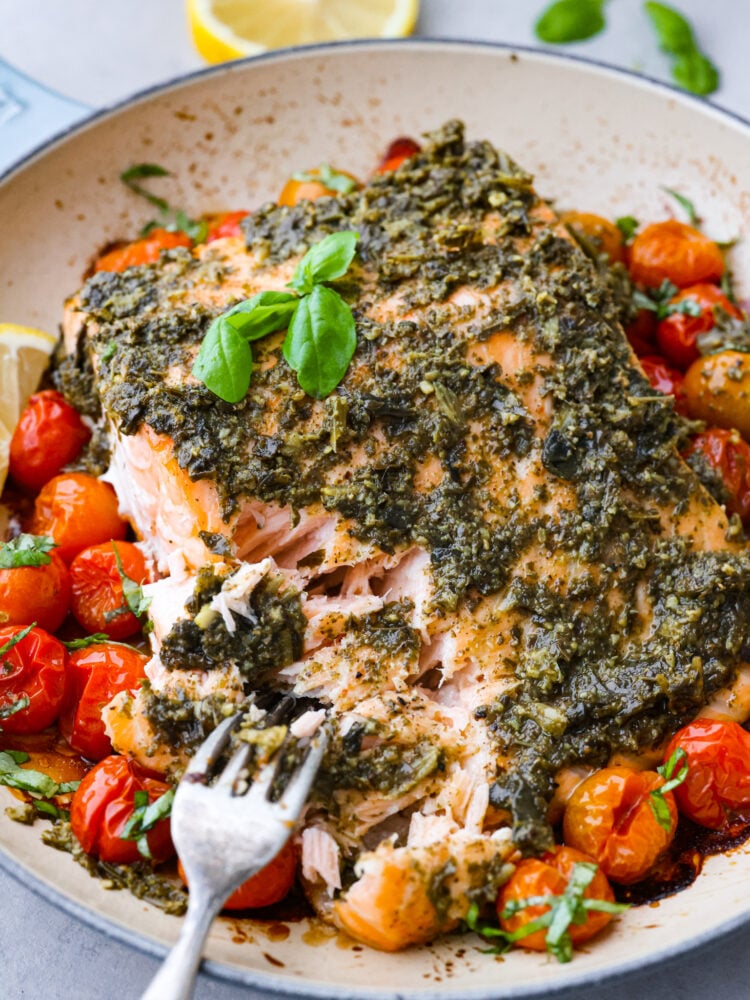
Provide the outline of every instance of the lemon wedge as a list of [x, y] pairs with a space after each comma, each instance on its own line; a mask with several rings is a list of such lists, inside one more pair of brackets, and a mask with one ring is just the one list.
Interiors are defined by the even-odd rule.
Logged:
[[49, 362], [49, 358], [57, 343], [57, 338], [41, 330], [8, 323], [0, 323], [0, 492], [7, 477], [9, 448], [11, 437], [23, 409], [30, 396], [35, 390]]
[[399, 37], [409, 34], [413, 29], [418, 11], [418, 0], [187, 0], [188, 17], [195, 45], [201, 55], [212, 64], [259, 53], [271, 48], [364, 37]]

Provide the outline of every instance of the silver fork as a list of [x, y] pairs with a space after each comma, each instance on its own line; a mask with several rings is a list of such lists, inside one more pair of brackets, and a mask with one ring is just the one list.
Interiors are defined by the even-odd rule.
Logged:
[[229, 895], [245, 881], [272, 860], [289, 838], [303, 807], [325, 751], [328, 735], [322, 726], [313, 737], [304, 760], [293, 773], [278, 801], [272, 802], [267, 798], [276, 774], [277, 754], [264, 768], [243, 795], [243, 775], [252, 747], [245, 745], [237, 749], [213, 785], [208, 784], [221, 753], [228, 745], [232, 731], [241, 716], [237, 715], [223, 722], [201, 746], [191, 761], [176, 791], [172, 809], [172, 837], [189, 882], [189, 904], [179, 938], [141, 1000], [189, 1000], [200, 963], [204, 943], [213, 921]]

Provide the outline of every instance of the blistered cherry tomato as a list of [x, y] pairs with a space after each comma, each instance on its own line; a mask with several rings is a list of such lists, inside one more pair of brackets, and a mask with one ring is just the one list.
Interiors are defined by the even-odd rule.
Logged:
[[10, 439], [9, 473], [17, 483], [30, 490], [38, 490], [67, 464], [77, 458], [83, 446], [91, 438], [91, 432], [75, 409], [69, 405], [61, 394], [54, 390], [45, 390], [31, 396]]
[[243, 237], [243, 232], [239, 223], [250, 213], [243, 211], [235, 211], [221, 214], [216, 216], [209, 220], [209, 227], [205, 242], [209, 243], [221, 238], [232, 237]]
[[[151, 803], [167, 792], [170, 785], [150, 775], [133, 762], [122, 756], [113, 755], [105, 758], [93, 767], [83, 780], [75, 793], [71, 804], [70, 819], [72, 830], [84, 850], [106, 862], [128, 864], [142, 859], [135, 841], [122, 839], [121, 834], [134, 811], [136, 791], [146, 791]], [[169, 817], [159, 821], [147, 835], [148, 848], [155, 862], [162, 862], [173, 856], [174, 850], [171, 838]]]
[[[497, 904], [497, 909], [502, 930], [512, 933], [548, 912], [549, 906], [530, 906], [522, 909], [510, 917], [502, 917], [503, 912], [511, 901], [522, 901], [534, 896], [561, 895], [566, 888], [576, 863], [593, 863], [591, 857], [571, 847], [558, 846], [538, 858], [526, 858], [519, 863], [510, 879], [501, 889]], [[569, 933], [574, 946], [580, 945], [602, 930], [612, 918], [611, 914], [590, 910], [584, 924], [570, 924]], [[585, 898], [614, 901], [614, 894], [604, 874], [598, 870], [584, 893]], [[542, 929], [518, 940], [517, 945], [531, 950], [546, 951], [546, 930]]]
[[[305, 200], [313, 201], [323, 197], [334, 197], [341, 193], [333, 188], [327, 187], [322, 181], [317, 179], [321, 173], [320, 168], [314, 168], [304, 172], [305, 176], [311, 179], [302, 180], [291, 178], [286, 182], [278, 198], [278, 205], [292, 207]], [[336, 174], [342, 174], [353, 182], [358, 187], [360, 183], [349, 173], [343, 171], [336, 170]]]
[[[285, 898], [294, 883], [297, 861], [297, 853], [291, 841], [288, 841], [278, 854], [262, 869], [243, 883], [224, 903], [222, 909], [229, 910], [258, 909], [273, 905]], [[178, 860], [178, 873], [187, 887], [188, 882], [181, 862]]]
[[721, 829], [737, 814], [750, 818], [750, 734], [736, 722], [699, 718], [681, 729], [675, 734], [665, 753], [665, 761], [680, 747], [686, 752], [688, 769], [686, 779], [674, 790], [680, 812], [698, 824], [713, 829]]
[[151, 231], [148, 236], [118, 248], [114, 249], [100, 257], [95, 264], [95, 271], [122, 272], [128, 268], [157, 262], [163, 250], [172, 249], [176, 247], [192, 247], [192, 241], [185, 232], [171, 232], [160, 227]]
[[61, 625], [69, 610], [71, 595], [70, 577], [67, 566], [57, 552], [49, 553], [50, 563], [39, 566], [24, 566], [0, 570], [0, 625], [28, 625], [34, 622], [47, 631], [53, 632]]
[[685, 288], [696, 283], [718, 281], [724, 273], [724, 258], [717, 244], [693, 227], [675, 220], [667, 220], [649, 225], [637, 234], [630, 248], [630, 274], [633, 281], [648, 287], [659, 287], [664, 280], [669, 280], [679, 288]]
[[729, 496], [725, 504], [728, 514], [738, 514], [743, 521], [750, 521], [750, 445], [743, 441], [738, 432], [734, 430], [711, 428], [694, 437], [685, 454], [685, 458], [699, 451], [714, 470], [718, 473]]
[[380, 163], [376, 169], [375, 173], [387, 173], [395, 170], [402, 165], [402, 163], [413, 156], [421, 150], [420, 145], [415, 141], [409, 137], [399, 137], [389, 145]]
[[103, 543], [89, 547], [78, 553], [70, 564], [70, 573], [72, 589], [71, 609], [75, 618], [89, 633], [106, 632], [110, 638], [117, 640], [126, 638], [141, 630], [141, 624], [133, 613], [128, 611], [115, 553], [116, 546], [124, 574], [139, 585], [148, 581], [149, 577], [145, 559], [141, 551], [133, 543], [120, 541]]
[[58, 553], [68, 562], [79, 552], [89, 546], [114, 539], [124, 539], [128, 524], [119, 516], [117, 498], [111, 486], [85, 473], [67, 473], [52, 478], [43, 488], [36, 499], [30, 530], [35, 534], [51, 536], [58, 545]]
[[[63, 699], [67, 656], [65, 648], [60, 642], [41, 628], [35, 627], [29, 633], [0, 655], [0, 708], [7, 709], [24, 697], [28, 698], [30, 704], [2, 719], [0, 723], [4, 732], [15, 734], [39, 733], [53, 723], [58, 716]], [[0, 628], [0, 649], [18, 637], [24, 630], [17, 626]]]
[[700, 314], [695, 316], [679, 312], [674, 312], [660, 321], [657, 328], [657, 341], [662, 354], [674, 365], [684, 371], [700, 356], [697, 344], [698, 336], [709, 331], [716, 325], [716, 310], [719, 309], [736, 319], [742, 319], [742, 312], [714, 285], [703, 283], [685, 288], [669, 301], [674, 305], [687, 300], [696, 304], [700, 309]]
[[598, 252], [606, 254], [612, 263], [620, 262], [624, 263], [626, 259], [626, 250], [621, 232], [613, 222], [601, 216], [591, 213], [571, 211], [563, 213], [560, 217], [561, 221], [576, 233], [580, 233]]
[[135, 649], [115, 643], [103, 642], [71, 653], [68, 660], [65, 691], [59, 719], [60, 730], [71, 747], [89, 760], [100, 760], [114, 752], [102, 720], [102, 709], [121, 691], [136, 692], [145, 677], [144, 669], [149, 657]]
[[750, 353], [733, 350], [725, 350], [699, 359], [692, 364], [686, 374], [684, 384], [689, 412], [692, 417], [722, 428], [736, 428], [746, 439], [750, 440]]
[[664, 358], [654, 355], [640, 357], [640, 362], [645, 374], [653, 387], [664, 394], [673, 396], [675, 400], [675, 410], [684, 416], [688, 413], [687, 401], [683, 384], [684, 379], [681, 373], [669, 365]]
[[678, 815], [673, 793], [667, 792], [662, 795], [670, 816], [670, 829], [664, 829], [657, 820], [651, 805], [651, 793], [665, 783], [656, 771], [638, 771], [625, 767], [608, 767], [594, 773], [576, 787], [565, 810], [563, 825], [565, 843], [591, 856], [610, 880], [627, 885], [643, 878], [673, 839], [677, 827]]
[[626, 329], [626, 335], [636, 354], [640, 357], [656, 353], [655, 340], [656, 324], [654, 312], [646, 309], [640, 309], [637, 314], [636, 319]]

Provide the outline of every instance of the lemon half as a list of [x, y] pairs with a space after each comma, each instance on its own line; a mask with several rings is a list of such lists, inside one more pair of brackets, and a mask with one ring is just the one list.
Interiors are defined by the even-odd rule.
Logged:
[[399, 37], [409, 34], [413, 29], [418, 11], [418, 0], [187, 0], [188, 17], [195, 45], [201, 55], [212, 64], [259, 53], [271, 48], [365, 37]]

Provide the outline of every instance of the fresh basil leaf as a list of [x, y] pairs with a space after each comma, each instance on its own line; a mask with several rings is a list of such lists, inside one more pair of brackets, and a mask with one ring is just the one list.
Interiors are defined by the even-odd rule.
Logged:
[[109, 641], [109, 635], [105, 633], [96, 633], [91, 635], [68, 641], [63, 641], [63, 644], [69, 652], [72, 652], [85, 649], [91, 646]]
[[47, 798], [51, 798], [58, 793], [58, 784], [47, 775], [35, 770], [21, 768], [19, 763], [23, 763], [30, 758], [25, 754], [25, 760], [19, 762], [15, 755], [6, 751], [0, 753], [0, 784]]
[[546, 8], [536, 22], [534, 29], [537, 38], [548, 44], [563, 44], [585, 40], [594, 36], [604, 29], [605, 21], [603, 10], [605, 0], [557, 0]]
[[124, 597], [129, 611], [137, 617], [142, 616], [148, 610], [152, 599], [144, 595], [141, 585], [127, 576], [124, 571], [121, 558], [116, 544], [113, 540], [112, 544], [117, 570], [120, 577]]
[[720, 76], [717, 67], [705, 54], [698, 51], [679, 57], [675, 62], [672, 68], [672, 76], [675, 82], [686, 90], [698, 96], [708, 96], [716, 91], [720, 84]]
[[165, 168], [157, 164], [151, 163], [141, 163], [132, 166], [124, 171], [120, 175], [120, 180], [127, 185], [131, 185], [132, 182], [155, 176], [170, 176], [170, 172]]
[[203, 382], [210, 391], [229, 403], [236, 403], [242, 400], [248, 391], [253, 363], [252, 353], [248, 340], [239, 334], [236, 329], [221, 316], [212, 322], [202, 343], [197, 357], [192, 369], [193, 376]]
[[670, 792], [683, 783], [688, 773], [687, 754], [683, 748], [677, 747], [665, 764], [657, 768], [658, 773], [664, 778], [664, 784], [650, 792], [649, 803], [655, 818], [661, 827], [668, 832], [672, 829], [672, 817], [668, 805], [664, 797], [665, 793]]
[[676, 190], [665, 187], [661, 187], [664, 191], [677, 201], [679, 205], [683, 208], [687, 215], [691, 225], [696, 226], [699, 224], [700, 220], [696, 212], [693, 202]]
[[289, 284], [299, 295], [309, 294], [317, 283], [334, 280], [344, 275], [350, 266], [356, 251], [356, 245], [359, 235], [351, 230], [330, 234], [310, 248], [300, 261]]
[[143, 790], [136, 791], [134, 795], [134, 810], [132, 815], [125, 825], [120, 835], [120, 839], [135, 841], [139, 852], [144, 858], [151, 859], [151, 853], [148, 845], [147, 834], [162, 820], [168, 817], [171, 813], [175, 790], [171, 788], [153, 802], [149, 804], [149, 794]]
[[23, 695], [13, 701], [0, 706], [0, 720], [6, 719], [29, 706], [30, 700], [27, 695]]
[[283, 354], [290, 365], [296, 372], [300, 386], [310, 395], [318, 399], [328, 396], [344, 378], [357, 344], [355, 322], [350, 308], [335, 291], [322, 285], [315, 285], [311, 293], [300, 300], [289, 327], [283, 346]]
[[41, 566], [51, 564], [51, 558], [48, 553], [58, 546], [51, 537], [28, 534], [22, 534], [2, 545], [0, 549], [0, 569]]
[[251, 298], [236, 305], [221, 317], [234, 329], [248, 341], [254, 341], [277, 331], [287, 328], [299, 300], [298, 296], [288, 292], [265, 291], [257, 294]]
[[635, 235], [639, 226], [638, 220], [632, 216], [624, 216], [615, 220], [616, 224], [622, 235], [625, 241], [630, 241]]
[[720, 80], [718, 70], [708, 57], [700, 50], [691, 25], [683, 15], [673, 7], [657, 2], [646, 2], [644, 7], [656, 32], [661, 49], [673, 58], [672, 76], [676, 83], [685, 89], [700, 96], [706, 96], [718, 89]]

